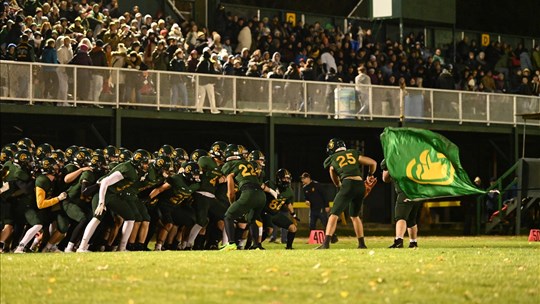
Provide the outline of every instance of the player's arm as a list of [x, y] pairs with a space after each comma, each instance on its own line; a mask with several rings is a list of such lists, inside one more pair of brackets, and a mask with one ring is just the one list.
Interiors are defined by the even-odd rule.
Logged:
[[231, 174], [227, 175], [227, 196], [229, 200], [230, 203], [234, 202], [236, 197], [235, 188], [234, 173], [229, 173]]
[[124, 179], [124, 176], [119, 171], [115, 171], [110, 175], [101, 180], [100, 184], [99, 195], [99, 204], [105, 204], [105, 197], [108, 187]]
[[63, 191], [59, 196], [48, 199], [46, 199], [46, 191], [40, 187], [36, 185], [36, 200], [38, 208], [39, 209], [43, 209], [57, 204], [61, 201], [67, 198], [67, 194]]
[[383, 182], [388, 183], [389, 183], [393, 180], [392, 179], [388, 171], [389, 170], [383, 170], [382, 173], [382, 178]]
[[92, 170], [92, 168], [90, 167], [82, 167], [77, 170], [67, 174], [64, 178], [64, 182], [67, 184], [69, 184], [76, 180], [84, 171]]
[[171, 188], [171, 186], [169, 183], [165, 182], [160, 186], [152, 190], [149, 195], [150, 199], [153, 199], [163, 192]]
[[333, 166], [330, 166], [329, 168], [329, 172], [331, 179], [335, 186], [339, 188], [341, 185], [341, 181], [340, 183], [339, 177], [336, 172]]
[[377, 167], [377, 162], [371, 158], [366, 156], [359, 156], [358, 160], [361, 165], [370, 167], [369, 168], [369, 170], [368, 175], [371, 176], [375, 174]]
[[277, 199], [278, 194], [275, 190], [267, 186], [266, 183], [262, 183], [261, 188], [264, 192], [271, 194], [273, 197]]

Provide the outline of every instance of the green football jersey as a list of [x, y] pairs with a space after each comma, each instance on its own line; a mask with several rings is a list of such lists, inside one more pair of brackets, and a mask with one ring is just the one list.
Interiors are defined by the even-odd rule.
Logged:
[[198, 164], [202, 172], [201, 177], [201, 181], [199, 191], [205, 191], [210, 193], [215, 194], [219, 181], [220, 177], [223, 176], [221, 169], [217, 164], [211, 157], [207, 156], [201, 156], [198, 160]]
[[67, 192], [69, 198], [75, 200], [81, 200], [85, 202], [89, 202], [93, 199], [92, 198], [91, 196], [82, 196], [82, 185], [83, 181], [85, 181], [90, 185], [94, 184], [96, 181], [96, 174], [92, 171], [88, 170], [88, 171], [81, 172], [83, 173], [79, 176], [78, 180], [69, 187], [66, 192]]
[[54, 185], [51, 181], [47, 176], [42, 174], [43, 175], [38, 175], [35, 182], [35, 186], [36, 188], [38, 187], [44, 190], [46, 194], [46, 198], [49, 198], [53, 196], [54, 187], [52, 186]]
[[139, 181], [139, 177], [136, 168], [128, 161], [116, 165], [110, 172], [100, 179], [101, 180], [106, 177], [117, 171], [121, 173], [124, 178], [116, 183], [112, 185], [107, 190], [115, 193], [119, 193], [125, 191], [130, 191], [134, 193], [137, 191], [133, 190], [133, 186], [135, 182]]
[[135, 183], [134, 187], [137, 191], [139, 193], [151, 188], [163, 182], [164, 178], [164, 177], [159, 175], [157, 171], [153, 166], [149, 166], [148, 172], [139, 180]]
[[[266, 197], [267, 197], [265, 209], [266, 213], [274, 214], [282, 210], [287, 210], [287, 205], [293, 203], [294, 199], [294, 194], [290, 186], [283, 189], [275, 189], [279, 191], [276, 199], [271, 195], [267, 193]], [[267, 186], [274, 189], [274, 185], [268, 181]]]
[[[4, 165], [4, 168], [7, 168], [7, 174], [3, 182], [12, 182], [16, 181], [29, 182], [31, 179], [31, 175], [24, 170], [17, 164], [16, 164], [11, 161], [7, 161]], [[22, 191], [18, 191], [18, 187], [11, 187], [9, 190], [1, 194], [2, 199], [6, 199], [12, 196], [20, 196], [24, 193]]]
[[360, 155], [359, 151], [352, 149], [337, 152], [327, 158], [324, 162], [324, 166], [327, 170], [331, 165], [339, 177], [341, 181], [342, 180], [347, 177], [352, 176], [361, 176], [361, 167], [358, 161]]
[[232, 173], [234, 173], [234, 179], [240, 190], [245, 184], [251, 183], [260, 185], [259, 177], [253, 164], [243, 159], [235, 160], [226, 162], [223, 166], [222, 169], [223, 174], [227, 176]]
[[195, 183], [190, 185], [188, 185], [184, 177], [180, 174], [176, 174], [171, 176], [166, 179], [166, 182], [171, 185], [171, 188], [163, 193], [160, 199], [171, 204], [177, 205], [182, 203], [182, 202], [190, 197], [193, 192], [199, 190], [199, 184]]

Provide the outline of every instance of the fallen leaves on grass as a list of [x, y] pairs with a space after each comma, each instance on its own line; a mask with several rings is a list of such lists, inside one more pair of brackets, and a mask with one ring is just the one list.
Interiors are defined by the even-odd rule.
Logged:
[[342, 298], [347, 298], [349, 296], [349, 292], [347, 291], [342, 291], [341, 290], [340, 295]]
[[108, 264], [101, 266], [97, 266], [97, 270], [101, 271], [102, 270], [107, 270], [109, 267], [109, 265]]

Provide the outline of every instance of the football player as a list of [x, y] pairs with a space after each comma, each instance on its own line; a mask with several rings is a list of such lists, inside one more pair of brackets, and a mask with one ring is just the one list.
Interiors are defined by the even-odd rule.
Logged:
[[149, 162], [148, 152], [140, 149], [134, 152], [130, 161], [124, 162], [118, 165], [100, 180], [100, 185], [99, 192], [94, 195], [92, 203], [94, 211], [94, 216], [85, 229], [84, 234], [77, 252], [87, 252], [89, 241], [103, 217], [104, 212], [108, 207], [115, 213], [122, 217], [124, 221], [122, 229], [122, 236], [119, 247], [119, 251], [125, 251], [135, 220], [141, 214], [138, 214], [137, 207], [133, 204], [133, 200], [129, 198], [135, 192], [132, 188], [134, 183], [138, 181], [148, 170]]
[[361, 166], [369, 166], [367, 181], [373, 185], [375, 177], [373, 175], [376, 171], [377, 163], [369, 157], [360, 155], [360, 152], [354, 149], [347, 149], [344, 141], [340, 139], [334, 138], [328, 142], [327, 147], [328, 158], [324, 162], [324, 168], [328, 170], [331, 178], [334, 184], [339, 190], [335, 197], [334, 202], [326, 228], [326, 237], [324, 243], [316, 249], [326, 249], [330, 248], [330, 242], [335, 231], [339, 215], [348, 207], [350, 216], [358, 241], [358, 248], [365, 249], [364, 233], [362, 222], [359, 216], [364, 198], [365, 186], [361, 174]]
[[[228, 189], [227, 196], [232, 205], [227, 209], [224, 220], [226, 232], [230, 243], [226, 245], [221, 249], [225, 251], [236, 250], [238, 246], [233, 242], [236, 240], [234, 220], [247, 215], [247, 223], [253, 223], [256, 216], [260, 214], [265, 204], [265, 195], [262, 190], [256, 169], [253, 164], [242, 157], [237, 145], [229, 144], [226, 149], [225, 153], [226, 161], [222, 168], [222, 172], [226, 177]], [[238, 188], [241, 193], [237, 200], [236, 195], [235, 185], [238, 184]], [[258, 237], [253, 238], [254, 245], [258, 247]]]

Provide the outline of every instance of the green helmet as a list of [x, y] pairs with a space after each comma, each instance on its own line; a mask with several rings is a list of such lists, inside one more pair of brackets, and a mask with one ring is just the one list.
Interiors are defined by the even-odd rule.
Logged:
[[290, 172], [286, 169], [285, 168], [281, 168], [277, 171], [276, 176], [276, 184], [281, 188], [285, 188], [289, 186], [291, 182], [292, 178], [292, 176]]
[[235, 144], [228, 144], [225, 150], [225, 155], [226, 161], [237, 160], [241, 159], [242, 158], [241, 154], [239, 150], [239, 146]]
[[108, 145], [108, 146], [104, 148], [103, 152], [104, 152], [105, 159], [108, 161], [113, 161], [117, 159], [119, 157], [120, 151], [118, 148], [112, 145]]
[[185, 177], [187, 181], [192, 182], [200, 182], [200, 168], [197, 162], [193, 161], [188, 161], [182, 165], [182, 169], [183, 169], [181, 174]]
[[68, 159], [72, 159], [75, 154], [79, 151], [79, 147], [74, 145], [73, 145], [66, 148], [65, 153], [66, 158]]
[[29, 151], [29, 152], [33, 152], [35, 150], [35, 146], [32, 140], [26, 137], [17, 141], [17, 145], [19, 148], [20, 149], [25, 149]]
[[12, 151], [14, 155], [19, 149], [18, 146], [14, 143], [9, 143], [5, 145], [2, 149], [6, 149]]
[[104, 150], [100, 149], [96, 149], [94, 150], [93, 150], [91, 154], [92, 156], [95, 155], [99, 155], [104, 156]]
[[137, 149], [133, 154], [130, 161], [137, 169], [138, 170], [145, 172], [146, 170], [144, 167], [144, 165], [149, 163], [151, 156], [151, 154], [147, 151], [143, 149]]
[[59, 166], [57, 160], [51, 157], [44, 157], [40, 162], [40, 172], [43, 174], [50, 174], [54, 175], [58, 174], [59, 170]]
[[253, 150], [249, 155], [248, 160], [251, 161], [259, 161], [257, 160], [265, 161], [265, 157], [263, 153], [259, 150]]
[[123, 150], [122, 149], [119, 155], [119, 161], [121, 162], [125, 162], [130, 160], [133, 154], [132, 152], [126, 149]]
[[247, 160], [249, 156], [249, 150], [247, 149], [242, 145], [238, 145], [238, 149], [240, 154], [243, 158]]
[[56, 149], [58, 150], [54, 150], [51, 154], [51, 157], [55, 159], [56, 159], [59, 164], [61, 163], [65, 163], [67, 160], [65, 154], [62, 150]]
[[13, 159], [15, 154], [15, 153], [8, 149], [4, 148], [1, 150], [0, 157], [0, 163], [3, 164], [8, 161]]
[[342, 148], [346, 149], [346, 145], [344, 141], [340, 139], [336, 138], [333, 138], [328, 142], [326, 150], [329, 156], [335, 153], [338, 149]]
[[87, 166], [89, 163], [91, 156], [91, 152], [84, 148], [79, 150], [73, 155], [73, 161], [77, 166], [82, 167]]
[[14, 158], [14, 163], [15, 163], [26, 169], [31, 170], [33, 165], [33, 157], [31, 153], [27, 150], [20, 150], [15, 153]]
[[106, 160], [104, 156], [99, 154], [95, 154], [91, 157], [90, 162], [90, 166], [95, 170], [103, 170], [106, 168], [107, 164]]
[[175, 157], [175, 163], [176, 161], [183, 162], [187, 161], [190, 159], [188, 154], [186, 150], [182, 148], [176, 148], [175, 151], [176, 152]]
[[220, 160], [223, 161], [225, 160], [225, 156], [224, 153], [227, 146], [227, 145], [225, 142], [221, 141], [217, 141], [213, 143], [210, 150], [210, 154], [211, 156]]
[[161, 147], [158, 151], [158, 156], [165, 155], [165, 156], [174, 157], [175, 150], [174, 149], [171, 145], [165, 144], [161, 146]]
[[161, 155], [157, 157], [153, 163], [153, 166], [156, 170], [166, 172], [172, 172], [174, 171], [173, 162], [172, 158], [166, 155]]
[[190, 159], [193, 161], [197, 162], [200, 157], [203, 156], [208, 156], [210, 155], [207, 150], [201, 149], [195, 149], [191, 154]]
[[45, 157], [49, 157], [54, 149], [51, 144], [46, 143], [42, 143], [44, 144], [39, 145], [36, 150], [35, 155], [37, 159], [44, 159]]

